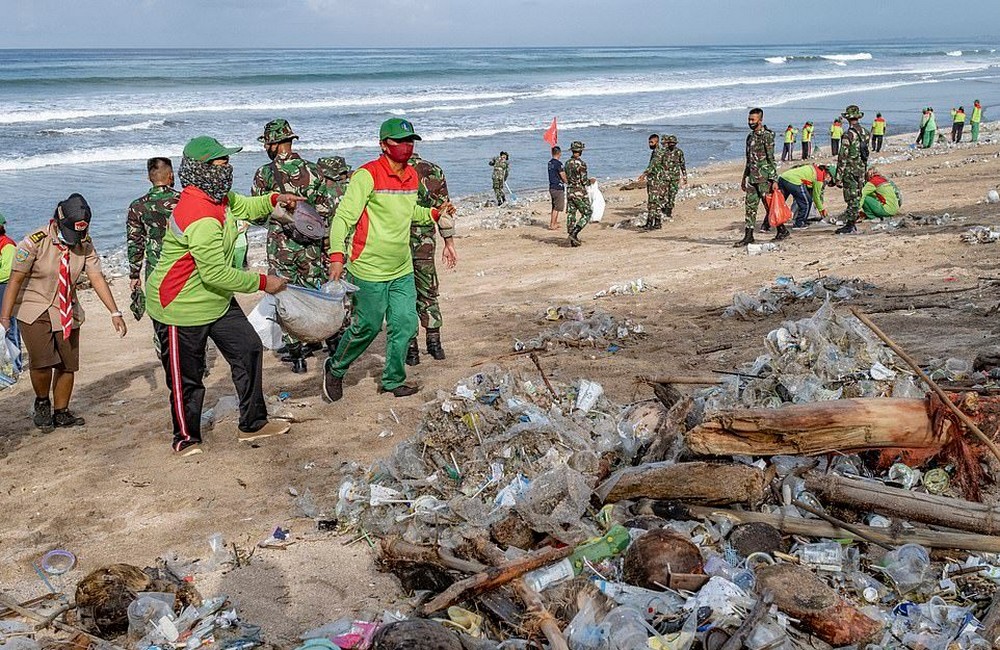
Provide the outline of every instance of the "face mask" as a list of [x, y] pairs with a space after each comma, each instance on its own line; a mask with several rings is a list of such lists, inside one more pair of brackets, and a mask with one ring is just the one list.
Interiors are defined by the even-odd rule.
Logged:
[[757, 123], [753, 122], [748, 122], [748, 128], [751, 130], [756, 130], [757, 126]]
[[673, 150], [677, 147], [676, 146], [675, 144], [670, 144], [668, 145], [667, 146], [668, 150]]
[[654, 150], [656, 149], [658, 145], [654, 144], [650, 144], [649, 147], [650, 150]]
[[197, 161], [183, 157], [180, 172], [181, 184], [185, 187], [193, 185], [203, 191], [216, 202], [222, 202], [231, 189], [233, 180], [233, 168], [231, 164], [219, 165]]
[[385, 144], [387, 157], [394, 162], [399, 163], [407, 163], [411, 157], [414, 149], [414, 143], [411, 141], [404, 141], [391, 144], [387, 141]]

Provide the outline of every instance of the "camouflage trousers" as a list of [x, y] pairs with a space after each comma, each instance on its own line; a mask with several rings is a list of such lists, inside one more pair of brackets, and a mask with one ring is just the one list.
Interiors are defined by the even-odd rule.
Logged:
[[498, 206], [503, 205], [506, 201], [506, 194], [505, 194], [503, 182], [497, 182], [495, 179], [493, 183], [493, 188], [497, 202]]
[[667, 187], [664, 182], [651, 181], [647, 183], [647, 225], [655, 223], [658, 218], [661, 219], [665, 215]]
[[676, 199], [680, 185], [680, 179], [668, 179], [666, 182], [666, 188], [664, 198], [664, 212], [667, 219], [672, 218], [672, 212], [675, 206]]
[[567, 195], [567, 214], [566, 219], [567, 231], [571, 233], [574, 229], [581, 231], [589, 223], [593, 213], [591, 204], [589, 198], [586, 193], [574, 192], [570, 191]]
[[[292, 284], [314, 288], [318, 288], [328, 280], [329, 276], [323, 241], [308, 245], [303, 245], [284, 237], [268, 237], [267, 253], [269, 273], [285, 278]], [[297, 339], [285, 333], [282, 338], [285, 346], [299, 344]]]
[[846, 204], [845, 215], [847, 223], [855, 223], [858, 218], [861, 202], [862, 190], [865, 183], [864, 176], [864, 170], [856, 172], [845, 171], [840, 177], [843, 187], [843, 196]]
[[745, 227], [749, 229], [755, 228], [756, 224], [758, 208], [762, 202], [765, 208], [765, 220], [767, 217], [767, 206], [766, 197], [771, 188], [771, 183], [767, 181], [757, 183], [747, 183], [747, 188], [745, 198]]
[[443, 323], [439, 302], [439, 283], [435, 261], [436, 243], [434, 231], [421, 232], [414, 229], [411, 233], [411, 250], [413, 259], [414, 277], [417, 298], [416, 303], [416, 309], [420, 323], [426, 330], [439, 329]]

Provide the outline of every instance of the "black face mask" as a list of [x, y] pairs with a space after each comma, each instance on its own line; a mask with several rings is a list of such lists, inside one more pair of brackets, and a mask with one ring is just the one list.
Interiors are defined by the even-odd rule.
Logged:
[[76, 246], [87, 239], [91, 217], [91, 209], [82, 195], [75, 193], [58, 204], [54, 217], [58, 227], [59, 239], [65, 244], [71, 247]]
[[656, 144], [649, 144], [649, 148], [650, 150], [654, 150], [659, 146]]
[[751, 130], [756, 130], [757, 127], [759, 123], [749, 122], [748, 123], [748, 128]]

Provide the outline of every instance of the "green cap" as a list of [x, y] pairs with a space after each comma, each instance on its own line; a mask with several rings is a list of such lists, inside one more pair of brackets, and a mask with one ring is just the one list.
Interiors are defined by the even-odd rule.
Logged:
[[6, 220], [5, 216], [1, 213], [0, 214], [0, 226], [5, 226], [6, 224]]
[[391, 118], [382, 123], [379, 133], [379, 140], [382, 141], [386, 139], [401, 140], [421, 140], [420, 136], [415, 133], [413, 127], [412, 123], [407, 120], [399, 118]]
[[258, 137], [258, 141], [266, 145], [274, 144], [299, 138], [293, 131], [288, 121], [284, 119], [273, 119], [265, 125], [263, 134]]
[[229, 148], [225, 147], [215, 139], [209, 136], [198, 136], [188, 142], [183, 151], [183, 156], [201, 162], [206, 162], [230, 156], [241, 151], [243, 147]]

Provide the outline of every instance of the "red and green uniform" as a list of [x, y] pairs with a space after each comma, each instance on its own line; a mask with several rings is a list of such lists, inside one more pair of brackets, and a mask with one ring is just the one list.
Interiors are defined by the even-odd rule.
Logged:
[[809, 164], [794, 167], [782, 173], [779, 178], [794, 186], [805, 187], [808, 191], [812, 201], [820, 212], [824, 209], [824, 195], [826, 172], [815, 165]]
[[979, 133], [981, 120], [982, 120], [982, 104], [976, 103], [973, 108], [971, 118], [971, 130], [972, 142], [978, 142]]
[[873, 120], [871, 134], [875, 136], [884, 136], [886, 131], [886, 122], [884, 118], [877, 118]]
[[880, 175], [876, 174], [865, 184], [862, 190], [862, 209], [868, 219], [892, 217], [897, 214], [902, 204], [901, 194], [897, 186], [891, 181]]
[[17, 245], [15, 241], [6, 235], [0, 235], [0, 284], [7, 283], [9, 279], [12, 267], [14, 256], [17, 249]]
[[266, 282], [266, 275], [248, 272], [234, 267], [233, 262], [238, 233], [237, 222], [263, 217], [272, 211], [278, 194], [250, 198], [230, 192], [223, 203], [216, 203], [197, 187], [188, 185], [182, 192], [178, 203], [171, 216], [158, 263], [147, 281], [146, 310], [154, 320], [167, 325], [198, 326], [211, 323], [225, 314], [235, 293], [250, 293], [262, 290]]
[[351, 326], [344, 334], [335, 353], [328, 361], [328, 369], [334, 377], [343, 377], [352, 363], [365, 351], [380, 331], [383, 323], [387, 326], [386, 362], [382, 377], [382, 388], [392, 390], [404, 384], [406, 378], [404, 362], [409, 341], [417, 331], [416, 296], [410, 240], [411, 224], [429, 225], [438, 221], [438, 210], [417, 205], [419, 181], [416, 170], [408, 164], [399, 175], [393, 171], [385, 155], [362, 166], [353, 174], [330, 227], [330, 262], [346, 263], [348, 280], [360, 288], [352, 295], [353, 313]]

